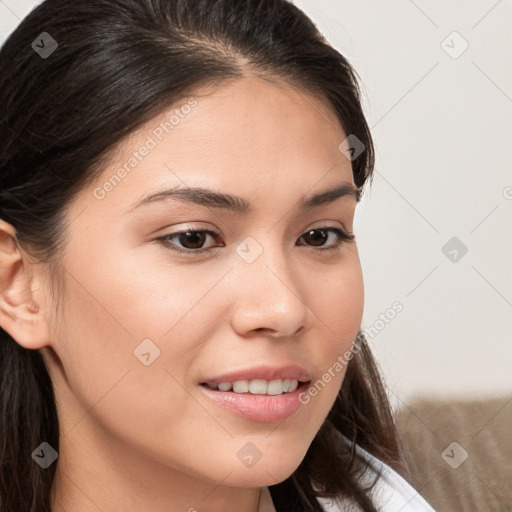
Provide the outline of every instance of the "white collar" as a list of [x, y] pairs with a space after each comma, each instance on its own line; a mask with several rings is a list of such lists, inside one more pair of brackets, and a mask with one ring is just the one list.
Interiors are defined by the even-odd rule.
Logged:
[[[365, 482], [371, 483], [377, 472], [381, 471], [381, 475], [377, 482], [371, 495], [378, 506], [380, 512], [395, 512], [399, 510], [403, 512], [436, 512], [410, 484], [389, 466], [357, 445], [356, 450], [360, 457], [369, 463], [368, 471], [365, 475]], [[355, 512], [361, 510], [351, 499], [317, 498], [325, 512]], [[258, 512], [277, 512], [273, 504], [269, 487], [263, 487]]]

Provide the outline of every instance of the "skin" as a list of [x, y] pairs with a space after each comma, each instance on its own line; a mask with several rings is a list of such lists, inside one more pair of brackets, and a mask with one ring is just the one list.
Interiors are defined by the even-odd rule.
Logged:
[[[193, 94], [199, 104], [119, 183], [100, 200], [94, 194], [170, 114], [165, 111], [125, 139], [99, 179], [81, 192], [67, 210], [68, 227], [62, 263], [64, 285], [59, 314], [55, 315], [47, 269], [32, 259], [15, 241], [15, 228], [0, 222], [0, 323], [23, 348], [40, 350], [54, 384], [62, 435], [51, 510], [58, 512], [139, 510], [157, 512], [179, 511], [218, 512], [229, 510], [258, 511], [259, 489], [285, 480], [298, 466], [334, 402], [345, 372], [337, 372], [326, 387], [284, 422], [260, 424], [235, 415], [203, 396], [199, 383], [208, 377], [262, 363], [271, 365], [296, 364], [305, 368], [315, 382], [351, 346], [361, 324], [363, 309], [363, 281], [356, 241], [342, 242], [339, 251], [316, 251], [314, 238], [300, 238], [311, 229], [330, 226], [352, 233], [356, 200], [349, 195], [301, 214], [296, 205], [303, 197], [345, 182], [354, 184], [350, 162], [337, 148], [346, 136], [333, 111], [322, 100], [286, 84], [248, 77]], [[151, 203], [126, 213], [138, 200], [155, 191], [178, 186], [182, 188], [198, 186], [243, 197], [254, 209], [248, 215], [172, 200]], [[217, 247], [202, 255], [184, 255], [168, 247], [184, 248], [185, 239], [176, 237], [164, 244], [154, 239], [185, 229], [212, 229], [221, 235], [217, 238], [206, 236], [203, 247]], [[147, 367], [134, 356], [134, 350], [147, 337], [160, 349], [160, 356]], [[252, 264], [241, 258], [234, 249], [250, 235], [264, 251]], [[250, 441], [263, 455], [250, 469], [236, 457], [239, 450]], [[340, 244], [334, 232], [327, 232], [326, 247]]]

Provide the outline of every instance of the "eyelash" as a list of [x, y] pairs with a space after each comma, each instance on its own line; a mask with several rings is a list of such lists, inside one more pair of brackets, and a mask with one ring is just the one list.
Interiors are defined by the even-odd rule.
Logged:
[[[221, 235], [214, 231], [206, 229], [188, 229], [185, 230], [165, 235], [156, 239], [159, 242], [165, 247], [179, 253], [183, 253], [192, 255], [203, 254], [216, 248], [216, 247], [197, 249], [179, 249], [169, 243], [169, 239], [173, 238], [185, 233], [205, 233], [215, 238]], [[353, 233], [347, 233], [338, 227], [330, 226], [324, 226], [311, 229], [302, 234], [300, 238], [312, 231], [317, 231], [334, 232], [338, 238], [338, 242], [336, 245], [328, 247], [318, 246], [310, 246], [314, 251], [321, 252], [339, 252], [342, 245], [356, 239]]]

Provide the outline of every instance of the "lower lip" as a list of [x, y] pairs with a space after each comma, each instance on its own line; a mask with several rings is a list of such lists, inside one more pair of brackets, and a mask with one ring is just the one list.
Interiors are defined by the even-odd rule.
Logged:
[[272, 423], [282, 421], [294, 414], [302, 405], [299, 399], [301, 393], [305, 391], [307, 387], [308, 383], [300, 383], [296, 390], [292, 392], [279, 395], [261, 395], [246, 393], [224, 392], [219, 390], [215, 390], [203, 385], [200, 386], [204, 394], [221, 406], [240, 416], [258, 423]]

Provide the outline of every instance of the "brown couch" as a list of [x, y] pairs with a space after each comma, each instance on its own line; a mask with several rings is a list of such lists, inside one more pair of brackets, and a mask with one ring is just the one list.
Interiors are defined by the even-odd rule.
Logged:
[[405, 459], [408, 463], [410, 473], [403, 475], [424, 497], [437, 512], [512, 512], [512, 396], [474, 401], [447, 401], [417, 400], [402, 407], [395, 415]]

